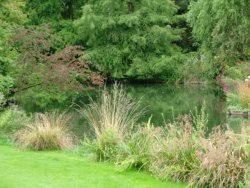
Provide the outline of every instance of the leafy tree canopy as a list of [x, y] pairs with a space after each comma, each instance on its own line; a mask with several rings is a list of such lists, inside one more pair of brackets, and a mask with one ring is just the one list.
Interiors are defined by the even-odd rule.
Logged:
[[79, 38], [81, 42], [89, 47], [88, 56], [93, 62], [98, 63], [106, 74], [112, 78], [154, 79], [166, 79], [174, 76], [176, 66], [181, 58], [180, 50], [175, 43], [180, 38], [179, 31], [171, 26], [178, 21], [176, 16], [177, 8], [175, 4], [169, 0], [125, 0], [88, 0], [83, 7], [81, 18], [75, 21], [75, 25], [77, 29]]
[[14, 48], [9, 44], [9, 41], [12, 36], [13, 32], [12, 33], [13, 29], [17, 28], [24, 24], [26, 20], [26, 16], [21, 10], [24, 5], [24, 2], [19, 0], [1, 0], [0, 3], [0, 92], [1, 92], [7, 95], [10, 91], [10, 90], [14, 85], [14, 76], [15, 68], [14, 70], [15, 63], [16, 57], [17, 59], [18, 54]]
[[240, 0], [236, 1], [228, 0], [197, 0], [192, 2], [190, 6], [190, 10], [187, 17], [190, 24], [193, 29], [193, 36], [199, 41], [200, 41], [203, 52], [208, 52], [214, 56], [219, 55], [223, 59], [228, 61], [231, 57], [243, 58], [250, 46], [250, 37], [249, 33], [250, 29], [250, 11], [249, 0]]
[[27, 29], [22, 28], [17, 30], [15, 35], [12, 40], [13, 44], [18, 50], [20, 53], [18, 60], [18, 67], [19, 71], [17, 85], [14, 92], [17, 92], [33, 88], [38, 88], [48, 92], [60, 91], [58, 92], [74, 91], [76, 92], [85, 90], [96, 85], [103, 85], [103, 78], [92, 64], [84, 58], [83, 47], [79, 46], [67, 46], [54, 35], [52, 34], [49, 26], [45, 25], [46, 26], [34, 27]]
[[26, 6], [27, 12], [29, 15], [30, 20], [31, 24], [39, 24], [50, 21], [54, 22], [55, 21], [59, 21], [63, 19], [71, 19], [75, 17], [79, 14], [79, 10], [82, 5], [84, 4], [85, 0], [27, 0]]

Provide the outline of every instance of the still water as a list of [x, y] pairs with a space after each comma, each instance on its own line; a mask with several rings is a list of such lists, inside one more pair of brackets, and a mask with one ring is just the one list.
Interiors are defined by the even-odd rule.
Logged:
[[[221, 89], [217, 87], [205, 86], [175, 86], [160, 84], [144, 85], [146, 84], [140, 85], [123, 85], [123, 87], [129, 96], [135, 100], [141, 100], [141, 105], [146, 108], [146, 112], [140, 121], [145, 123], [151, 115], [152, 117], [152, 122], [158, 126], [162, 126], [164, 122], [169, 122], [173, 121], [173, 118], [182, 115], [190, 113], [190, 110], [194, 112], [195, 108], [201, 109], [202, 105], [205, 104], [206, 106], [206, 112], [208, 115], [208, 128], [210, 129], [215, 126], [217, 126], [226, 123], [225, 102], [225, 98], [224, 93]], [[21, 105], [26, 111], [31, 112], [49, 111], [57, 108], [62, 109], [68, 109], [70, 105], [70, 102], [64, 105], [60, 104], [51, 104], [42, 108], [40, 108], [34, 104], [29, 99], [28, 103], [22, 101]], [[82, 129], [86, 128], [86, 122], [78, 113], [74, 113], [74, 122], [72, 128], [77, 132], [81, 132]], [[77, 104], [83, 105], [88, 103], [89, 95], [95, 98], [99, 98], [100, 90], [92, 92], [88, 93], [85, 93], [77, 99]], [[73, 107], [70, 111], [74, 111]]]
[[226, 119], [225, 106], [225, 98], [224, 94], [222, 90], [218, 88], [205, 86], [180, 86], [158, 85], [138, 85], [134, 86], [128, 85], [126, 88], [127, 93], [132, 97], [138, 101], [142, 96], [142, 106], [145, 106], [147, 109], [144, 119], [145, 122], [152, 114], [152, 120], [154, 124], [159, 125], [163, 125], [164, 121], [169, 122], [173, 121], [174, 118], [180, 115], [188, 114], [195, 111], [196, 107], [199, 111], [204, 103], [206, 108], [206, 112], [208, 115], [208, 127], [213, 127], [225, 123]]

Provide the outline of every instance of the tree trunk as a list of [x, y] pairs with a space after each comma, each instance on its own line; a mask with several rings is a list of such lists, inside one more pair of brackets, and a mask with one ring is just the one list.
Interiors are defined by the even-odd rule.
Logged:
[[128, 9], [129, 13], [135, 12], [134, 11], [134, 6], [132, 2], [128, 2]]
[[66, 14], [68, 19], [73, 19], [73, 12], [74, 14], [73, 9], [73, 0], [67, 0], [66, 3]]

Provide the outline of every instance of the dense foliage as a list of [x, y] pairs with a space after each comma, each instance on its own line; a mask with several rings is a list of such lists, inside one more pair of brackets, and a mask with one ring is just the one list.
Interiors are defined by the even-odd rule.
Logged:
[[0, 0], [0, 91], [8, 98], [13, 96], [20, 91], [32, 91], [31, 95], [39, 101], [41, 97], [49, 101], [59, 95], [63, 100], [76, 93], [96, 85], [102, 85], [105, 79], [109, 80], [122, 79], [131, 81], [176, 82], [182, 83], [189, 82], [199, 83], [209, 81], [218, 81], [224, 73], [230, 76], [239, 77], [246, 74], [241, 71], [237, 62], [242, 61], [248, 61], [249, 57], [250, 38], [248, 34], [250, 23], [249, 7], [246, 0], [241, 1], [215, 0], [210, 1], [200, 0], [193, 1], [175, 0], [157, 1], [141, 0], [128, 0], [124, 1], [109, 0], [14, 0]]
[[29, 11], [30, 21], [33, 24], [38, 24], [43, 23], [49, 21], [59, 21], [63, 19], [72, 19], [78, 15], [79, 10], [83, 4], [84, 4], [85, 0], [45, 0], [47, 1], [41, 0], [27, 0], [26, 6], [28, 11]]
[[20, 54], [18, 61], [20, 68], [17, 84], [17, 88], [16, 92], [31, 88], [38, 86], [43, 88], [43, 91], [49, 91], [53, 90], [66, 91], [70, 90], [81, 91], [95, 85], [103, 85], [103, 78], [93, 67], [89, 61], [84, 58], [84, 48], [81, 46], [65, 46], [56, 36], [52, 34], [49, 27], [44, 26], [40, 28], [22, 29], [17, 30], [13, 40], [14, 45], [19, 50]]
[[18, 55], [16, 51], [8, 42], [11, 37], [13, 33], [13, 29], [20, 27], [25, 21], [26, 20], [26, 16], [21, 10], [23, 3], [22, 1], [16, 1], [2, 0], [0, 3], [0, 92], [2, 92], [5, 94], [9, 94], [11, 87], [13, 87], [15, 81], [14, 80], [14, 71], [15, 73], [14, 67], [15, 61]]
[[218, 56], [220, 62], [226, 61], [227, 63], [233, 60], [233, 62], [238, 59], [246, 59], [246, 55], [249, 55], [250, 39], [249, 35], [250, 23], [250, 9], [248, 0], [235, 1], [223, 0], [218, 1], [216, 0], [206, 1], [208, 0], [200, 0], [196, 1], [192, 1], [188, 15], [188, 20], [191, 26], [193, 31], [193, 35], [197, 40], [201, 42], [201, 49], [205, 52], [209, 52], [213, 56]]
[[90, 1], [85, 4], [82, 17], [75, 22], [81, 41], [90, 47], [89, 54], [92, 61], [101, 65], [105, 73], [113, 78], [120, 78], [129, 77], [137, 79], [163, 79], [174, 77], [174, 69], [181, 60], [181, 53], [174, 41], [179, 40], [178, 29], [171, 27], [176, 21], [176, 14], [177, 8], [172, 1], [150, 1], [146, 0], [136, 1], [118, 1], [114, 0]]

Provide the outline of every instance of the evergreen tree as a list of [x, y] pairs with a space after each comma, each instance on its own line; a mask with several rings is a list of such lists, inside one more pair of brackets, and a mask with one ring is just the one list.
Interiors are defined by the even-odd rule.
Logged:
[[190, 5], [190, 0], [175, 0], [175, 3], [178, 7], [177, 15], [180, 21], [176, 24], [176, 27], [180, 28], [184, 31], [181, 34], [181, 38], [183, 39], [179, 41], [178, 40], [177, 45], [181, 47], [184, 52], [190, 52], [195, 51], [197, 50], [195, 46], [193, 45], [192, 30], [190, 26], [187, 22], [186, 15], [188, 11], [189, 3]]
[[81, 15], [81, 8], [85, 1], [86, 0], [26, 0], [26, 12], [29, 18], [29, 25], [36, 25], [49, 24], [51, 27], [53, 34], [55, 34], [59, 37], [66, 43], [70, 45], [75, 45], [76, 41], [76, 36], [75, 31], [73, 25], [73, 20]]
[[79, 38], [82, 44], [87, 44], [89, 50], [88, 55], [94, 63], [98, 63], [106, 74], [112, 78], [153, 79], [166, 79], [174, 76], [176, 67], [181, 58], [180, 50], [174, 42], [180, 39], [178, 30], [171, 26], [177, 21], [176, 13], [178, 7], [170, 0], [119, 0], [88, 0], [83, 7], [82, 17], [74, 22], [77, 29]]
[[38, 24], [39, 24], [45, 20], [49, 19], [57, 21], [63, 18], [61, 13], [63, 12], [65, 4], [64, 5], [64, 0], [30, 0], [28, 1], [27, 1], [26, 5], [31, 23]]
[[57, 21], [65, 19], [72, 19], [76, 16], [78, 15], [78, 11], [85, 1], [83, 0], [27, 0], [26, 6], [27, 12], [29, 15], [30, 20], [32, 24], [39, 24], [50, 21]]

